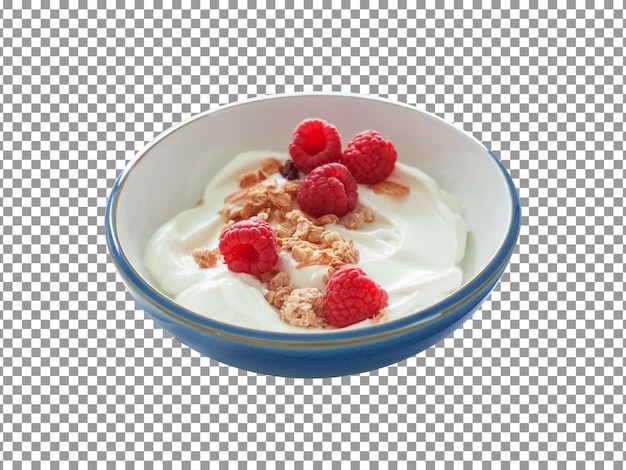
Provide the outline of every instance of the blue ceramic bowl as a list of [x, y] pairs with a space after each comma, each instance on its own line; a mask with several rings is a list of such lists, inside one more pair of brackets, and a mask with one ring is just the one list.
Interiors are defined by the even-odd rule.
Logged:
[[[378, 98], [346, 94], [307, 93], [272, 96], [229, 105], [197, 115], [164, 132], [139, 152], [120, 175], [110, 192], [105, 219], [107, 242], [114, 262], [125, 284], [142, 309], [161, 327], [188, 346], [223, 363], [259, 373], [296, 377], [326, 377], [359, 373], [392, 364], [425, 350], [457, 329], [482, 303], [502, 276], [514, 249], [520, 228], [520, 203], [513, 182], [498, 158], [479, 142], [459, 129], [435, 116], [410, 106]], [[206, 183], [232, 156], [244, 151], [264, 149], [285, 153], [288, 139], [298, 122], [311, 117], [318, 117], [332, 123], [348, 136], [369, 128], [376, 129], [393, 142], [402, 162], [418, 167], [434, 178], [442, 188], [461, 202], [470, 230], [463, 264], [464, 278], [462, 286], [437, 304], [399, 319], [355, 330], [297, 334], [277, 333], [239, 327], [210, 319], [184, 308], [159, 291], [141, 262], [147, 241], [157, 228], [183, 209], [190, 207], [202, 196]]]

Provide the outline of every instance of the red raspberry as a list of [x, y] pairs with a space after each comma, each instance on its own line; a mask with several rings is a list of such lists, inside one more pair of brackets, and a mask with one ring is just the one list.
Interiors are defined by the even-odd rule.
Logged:
[[301, 209], [313, 217], [317, 217], [331, 213], [341, 217], [355, 209], [358, 196], [356, 180], [345, 166], [338, 163], [328, 163], [314, 169], [300, 183], [297, 193], [297, 199]]
[[392, 143], [384, 139], [380, 133], [372, 130], [369, 130], [358, 134], [351, 139], [341, 157], [340, 162], [346, 166], [352, 173], [358, 183], [365, 184], [373, 184], [381, 182], [387, 179], [393, 170], [397, 159], [397, 153]]
[[322, 120], [318, 119], [309, 119], [300, 123], [293, 133], [291, 142], [288, 147], [289, 153], [298, 170], [307, 173], [311, 172], [314, 168], [326, 163], [335, 162], [339, 161], [341, 154], [341, 143], [339, 134], [336, 128]]
[[278, 252], [276, 236], [271, 226], [266, 222], [257, 218], [253, 218], [235, 223], [224, 230], [220, 235], [219, 250], [224, 257], [225, 262], [230, 270], [237, 273], [247, 273], [253, 275], [259, 275], [270, 271], [278, 263]]
[[388, 305], [388, 293], [377, 284], [361, 269], [352, 265], [346, 265], [333, 274], [327, 284], [323, 299], [323, 305], [325, 316], [328, 322], [335, 327], [342, 328], [374, 316]]

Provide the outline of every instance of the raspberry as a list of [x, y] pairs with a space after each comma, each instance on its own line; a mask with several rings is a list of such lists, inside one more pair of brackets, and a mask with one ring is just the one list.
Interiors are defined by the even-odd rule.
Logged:
[[334, 214], [339, 218], [355, 209], [358, 196], [356, 180], [345, 166], [338, 163], [328, 163], [314, 169], [300, 183], [297, 193], [297, 199], [301, 209], [313, 217], [318, 217], [328, 214]]
[[392, 143], [384, 139], [380, 133], [372, 130], [369, 130], [358, 134], [351, 139], [341, 157], [340, 162], [346, 166], [352, 173], [358, 183], [365, 184], [373, 184], [381, 182], [387, 179], [393, 170], [397, 159], [397, 153]]
[[247, 273], [253, 275], [257, 275], [269, 272], [278, 263], [278, 252], [276, 236], [271, 226], [266, 222], [257, 218], [252, 218], [235, 223], [227, 228], [220, 234], [219, 250], [224, 257], [225, 262], [230, 270], [237, 273]]
[[340, 161], [341, 153], [341, 143], [339, 134], [336, 128], [322, 120], [318, 119], [309, 119], [300, 123], [293, 132], [292, 139], [288, 147], [289, 153], [298, 170], [304, 173], [309, 173], [315, 168], [323, 164]]
[[345, 265], [333, 274], [327, 284], [323, 299], [323, 305], [325, 316], [328, 322], [335, 327], [342, 328], [374, 316], [388, 305], [388, 293], [377, 284], [361, 269], [353, 265]]

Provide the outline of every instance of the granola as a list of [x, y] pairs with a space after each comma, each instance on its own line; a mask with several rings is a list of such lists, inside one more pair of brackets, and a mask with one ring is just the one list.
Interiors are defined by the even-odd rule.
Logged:
[[[281, 309], [285, 301], [293, 289], [290, 286], [290, 280], [288, 274], [283, 272], [273, 272], [270, 277], [268, 276], [264, 282], [266, 282], [267, 290], [264, 295], [265, 299], [273, 306], [278, 309]], [[261, 278], [261, 279], [263, 283], [263, 278]]]
[[272, 157], [261, 160], [261, 171], [267, 175], [272, 175], [278, 173], [281, 163], [279, 159]]
[[258, 179], [258, 175], [253, 173], [248, 173], [239, 180], [241, 188], [227, 196], [224, 201], [225, 205], [218, 213], [224, 216], [228, 221], [232, 220], [236, 222], [241, 220], [245, 220], [262, 213], [266, 215], [259, 216], [267, 221], [271, 220], [274, 214], [279, 221], [285, 210], [291, 208], [293, 201], [292, 196], [281, 188], [278, 181], [274, 179]]
[[197, 265], [202, 269], [212, 268], [217, 266], [219, 260], [220, 254], [218, 249], [210, 249], [203, 248], [199, 249], [195, 249], [192, 253], [192, 256]]
[[319, 289], [313, 288], [301, 288], [297, 289], [293, 289], [284, 301], [280, 309], [279, 314], [281, 320], [291, 325], [295, 326], [311, 328], [326, 328], [329, 326], [324, 316], [323, 307], [323, 294]]
[[350, 214], [345, 217], [344, 224], [345, 227], [351, 230], [359, 230], [364, 222], [370, 223], [374, 221], [375, 219], [373, 211], [371, 209], [364, 207], [360, 207], [359, 209], [354, 211]]
[[290, 252], [293, 258], [297, 263], [295, 268], [299, 269], [306, 266], [321, 265], [340, 267], [346, 264], [356, 264], [359, 259], [359, 253], [352, 240], [345, 240], [339, 232], [327, 230], [322, 226], [317, 225], [297, 209], [286, 214], [286, 220], [291, 227], [284, 227], [276, 232], [279, 245], [283, 250]]
[[408, 186], [392, 181], [386, 180], [379, 183], [367, 186], [377, 194], [383, 194], [392, 196], [397, 197], [401, 197], [405, 196], [410, 193], [410, 189]]

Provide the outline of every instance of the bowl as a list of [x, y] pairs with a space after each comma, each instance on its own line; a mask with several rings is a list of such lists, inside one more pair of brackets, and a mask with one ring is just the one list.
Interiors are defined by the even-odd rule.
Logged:
[[[220, 362], [257, 373], [291, 377], [328, 377], [360, 373], [396, 363], [429, 348], [455, 330], [476, 311], [500, 279], [514, 250], [521, 224], [519, 198], [511, 178], [497, 157], [472, 136], [436, 116], [408, 105], [376, 97], [333, 93], [297, 93], [258, 98], [210, 110], [179, 123], [150, 142], [131, 160], [115, 182], [107, 202], [105, 221], [107, 243], [113, 260], [125, 285], [140, 307], [162, 328], [189, 347]], [[293, 129], [301, 121], [313, 116], [335, 124], [343, 135], [353, 135], [365, 129], [376, 129], [395, 144], [400, 161], [419, 168], [435, 179], [441, 188], [456, 198], [462, 204], [469, 231], [463, 264], [464, 278], [461, 286], [444, 299], [429, 307], [399, 319], [359, 329], [326, 333], [277, 333], [241, 327], [213, 320], [182, 307], [162, 293], [152, 281], [142, 262], [147, 241], [157, 228], [182, 210], [190, 207], [201, 198], [208, 180], [235, 155], [245, 151], [264, 149], [284, 153]]]

